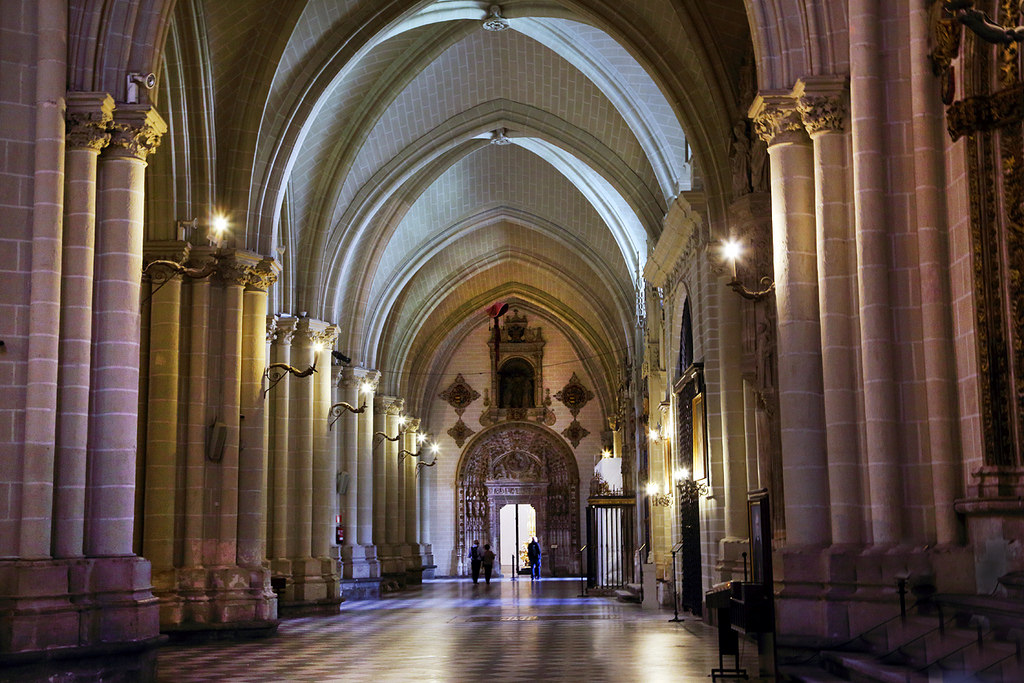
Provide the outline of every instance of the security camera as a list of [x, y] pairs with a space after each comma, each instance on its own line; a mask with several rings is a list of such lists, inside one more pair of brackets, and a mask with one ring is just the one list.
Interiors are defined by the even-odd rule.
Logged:
[[132, 72], [127, 75], [126, 100], [128, 104], [138, 104], [139, 96], [138, 86], [142, 85], [149, 91], [154, 88], [156, 84], [156, 78], [154, 73], [142, 74], [138, 72]]
[[342, 364], [347, 364], [351, 362], [351, 358], [339, 351], [332, 351], [332, 356]]

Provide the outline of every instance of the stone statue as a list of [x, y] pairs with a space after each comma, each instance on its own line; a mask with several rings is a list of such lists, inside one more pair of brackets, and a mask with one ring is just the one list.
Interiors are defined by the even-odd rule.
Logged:
[[732, 146], [730, 157], [732, 172], [732, 179], [733, 199], [738, 198], [750, 193], [750, 170], [751, 154], [749, 137], [746, 131], [746, 125], [744, 121], [738, 121], [734, 126], [732, 138]]
[[770, 188], [768, 155], [766, 142], [757, 137], [754, 142], [751, 152], [750, 170], [751, 176], [751, 184], [753, 192], [767, 192]]
[[[1006, 28], [991, 20], [987, 14], [974, 7], [974, 0], [946, 0], [946, 10], [955, 16], [957, 20], [972, 31], [986, 42], [997, 44], [1009, 44], [1015, 42], [1024, 42], [1024, 26]], [[1024, 11], [1024, 0], [1019, 5], [1020, 11]]]

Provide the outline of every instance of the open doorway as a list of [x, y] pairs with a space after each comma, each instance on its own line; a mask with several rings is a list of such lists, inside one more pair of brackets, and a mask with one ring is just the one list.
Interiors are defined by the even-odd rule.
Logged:
[[499, 516], [499, 554], [502, 575], [510, 574], [527, 565], [526, 552], [527, 545], [532, 537], [537, 535], [536, 520], [536, 512], [533, 506], [529, 504], [507, 504], [500, 509]]

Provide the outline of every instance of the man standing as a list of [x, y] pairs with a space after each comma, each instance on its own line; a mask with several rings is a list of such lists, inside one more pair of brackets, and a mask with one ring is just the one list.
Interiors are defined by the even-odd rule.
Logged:
[[474, 584], [478, 583], [481, 566], [482, 558], [478, 540], [474, 540], [469, 554], [469, 558], [471, 562], [471, 568], [472, 580]]
[[534, 580], [539, 580], [540, 576], [541, 558], [541, 549], [536, 537], [532, 537], [527, 549], [528, 557], [531, 567], [531, 578]]

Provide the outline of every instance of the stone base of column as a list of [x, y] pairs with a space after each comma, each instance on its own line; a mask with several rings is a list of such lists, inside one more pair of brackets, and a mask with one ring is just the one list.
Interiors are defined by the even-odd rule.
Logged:
[[963, 577], [972, 575], [973, 558], [968, 550], [960, 547], [934, 548], [832, 546], [828, 548], [785, 548], [772, 554], [776, 596], [776, 627], [779, 646], [818, 649], [833, 647], [899, 614], [898, 578], [907, 578], [907, 606], [913, 605], [916, 592], [962, 592]]
[[383, 578], [398, 580], [401, 576], [404, 583], [406, 564], [402, 551], [403, 546], [398, 544], [388, 544], [379, 547], [379, 554], [381, 566], [381, 573]]
[[[31, 674], [26, 680], [46, 680], [59, 673], [60, 680], [115, 680], [113, 673], [123, 670], [155, 675], [155, 654], [151, 651], [160, 641], [158, 600], [153, 596], [149, 562], [142, 557], [124, 557], [31, 561], [0, 561], [0, 666], [8, 676], [7, 667], [16, 667]], [[98, 669], [112, 675], [97, 675]], [[136, 680], [150, 680], [145, 674]]]
[[[721, 582], [737, 580], [744, 580], [745, 575], [749, 581], [750, 572], [749, 543], [747, 539], [727, 538], [719, 540], [719, 562], [714, 566]], [[677, 557], [677, 566], [681, 559]], [[678, 565], [675, 571], [680, 571]], [[747, 557], [743, 558], [745, 553]]]
[[178, 638], [258, 637], [271, 634], [278, 628], [277, 599], [271, 588], [270, 569], [263, 567], [190, 567], [154, 572], [154, 593], [160, 600], [160, 626], [162, 631]]
[[281, 616], [296, 616], [310, 614], [332, 613], [336, 612], [341, 601], [337, 560], [332, 558], [296, 558], [271, 560], [271, 569], [276, 579], [285, 578], [284, 589], [279, 593], [278, 612]]
[[425, 546], [421, 544], [412, 544], [408, 546], [408, 554], [406, 558], [406, 564], [407, 584], [412, 585], [421, 585], [427, 571], [427, 564], [432, 564], [432, 560], [428, 563], [426, 559], [426, 549], [430, 546]]
[[340, 546], [341, 578], [345, 580], [380, 579], [380, 567], [375, 546], [366, 546], [352, 545], [352, 546]]
[[437, 567], [433, 553], [431, 544], [421, 544], [422, 554], [422, 558], [424, 569], [423, 579], [431, 579], [435, 578], [436, 571]]

